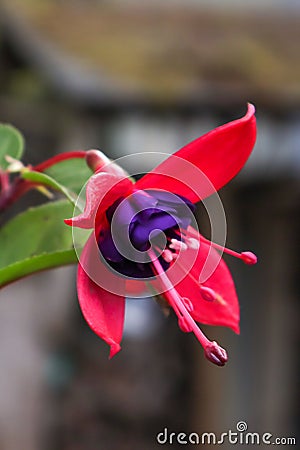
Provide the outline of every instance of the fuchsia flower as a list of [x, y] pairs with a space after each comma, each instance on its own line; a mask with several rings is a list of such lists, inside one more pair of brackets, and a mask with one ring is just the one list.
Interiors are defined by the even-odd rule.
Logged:
[[253, 105], [249, 104], [247, 114], [243, 117], [215, 129], [192, 142], [164, 161], [152, 171], [135, 182], [116, 164], [109, 161], [101, 152], [94, 150], [87, 152], [87, 163], [96, 171], [87, 183], [85, 208], [83, 213], [65, 221], [69, 226], [94, 229], [80, 257], [77, 280], [78, 297], [83, 314], [91, 329], [110, 345], [110, 358], [120, 350], [124, 319], [125, 295], [137, 288], [142, 290], [147, 284], [160, 294], [177, 315], [179, 327], [185, 332], [193, 332], [203, 347], [206, 358], [221, 367], [227, 360], [227, 352], [216, 343], [208, 340], [196, 323], [228, 326], [239, 334], [239, 306], [233, 281], [227, 266], [220, 256], [223, 251], [239, 258], [248, 264], [256, 263], [256, 256], [250, 252], [237, 253], [211, 242], [205, 238], [191, 225], [195, 203], [207, 197], [226, 184], [241, 170], [251, 153], [256, 137], [256, 125]]

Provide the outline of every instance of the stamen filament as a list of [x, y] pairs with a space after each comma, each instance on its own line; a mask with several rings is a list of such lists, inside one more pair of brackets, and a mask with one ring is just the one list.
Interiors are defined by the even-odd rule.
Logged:
[[[213, 242], [207, 239], [199, 233], [198, 238], [201, 241], [211, 245], [215, 249], [230, 255], [239, 259], [243, 260], [243, 262], [249, 265], [253, 265], [257, 263], [257, 258], [255, 254], [249, 251], [243, 252], [240, 253], [228, 248]], [[195, 238], [194, 232], [192, 234], [190, 230], [187, 230], [186, 235], [188, 239], [189, 237], [193, 239]], [[185, 236], [184, 230], [181, 230], [183, 233]]]
[[171, 243], [168, 247], [176, 251], [183, 251], [187, 249], [188, 247], [185, 243], [176, 239], [171, 239]]
[[[222, 299], [218, 295], [213, 289], [202, 285], [194, 276], [191, 271], [187, 273], [187, 276], [195, 283], [199, 286], [200, 292], [201, 295], [203, 299], [210, 302], [215, 301], [222, 303]], [[177, 263], [178, 267], [186, 273], [186, 271], [182, 264], [177, 260], [176, 265]]]
[[168, 300], [170, 304], [176, 313], [180, 320], [183, 315], [187, 324], [191, 329], [204, 349], [211, 343], [208, 339], [196, 324], [187, 310], [181, 298], [164, 271], [152, 249], [148, 251], [149, 255], [151, 259], [153, 266], [163, 285], [167, 289], [164, 293]]
[[200, 236], [200, 241], [210, 244], [216, 249], [221, 251], [234, 257], [241, 259], [241, 254], [235, 251], [222, 246], [207, 239], [201, 235]]
[[203, 348], [206, 358], [213, 363], [219, 366], [224, 366], [228, 359], [226, 350], [221, 347], [214, 341], [211, 342], [204, 334], [197, 325], [189, 313], [186, 299], [181, 298], [164, 271], [160, 263], [153, 250], [151, 248], [148, 252], [151, 259], [154, 271], [159, 277], [165, 289], [164, 294], [173, 309], [178, 317], [178, 323], [183, 332], [193, 332]]
[[161, 255], [164, 260], [168, 263], [172, 262], [173, 260], [173, 254], [170, 250], [166, 249], [162, 252], [162, 254]]

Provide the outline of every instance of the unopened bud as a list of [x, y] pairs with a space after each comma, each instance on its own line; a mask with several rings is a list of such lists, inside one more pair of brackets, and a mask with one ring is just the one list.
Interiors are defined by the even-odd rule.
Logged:
[[86, 154], [85, 159], [87, 164], [93, 172], [95, 172], [99, 170], [106, 165], [110, 163], [110, 161], [101, 151], [94, 149], [87, 151]]

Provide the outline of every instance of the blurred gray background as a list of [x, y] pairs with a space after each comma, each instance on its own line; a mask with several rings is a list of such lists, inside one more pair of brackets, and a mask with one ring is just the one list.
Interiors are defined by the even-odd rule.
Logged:
[[[167, 427], [170, 432], [214, 432], [218, 435], [236, 427], [238, 421], [247, 421], [249, 431], [296, 437], [298, 427], [299, 365], [299, 336], [297, 319], [299, 314], [299, 230], [300, 117], [299, 2], [289, 0], [240, 2], [231, 0], [216, 1], [170, 0], [164, 2], [79, 0], [2, 0], [0, 7], [0, 121], [12, 123], [22, 131], [26, 140], [25, 162], [36, 163], [56, 153], [76, 149], [100, 148], [112, 158], [143, 151], [174, 152], [187, 142], [218, 125], [245, 114], [247, 100], [257, 107], [258, 137], [255, 149], [243, 172], [220, 192], [228, 222], [228, 246], [242, 250], [252, 250], [259, 256], [259, 264], [252, 268], [227, 258], [235, 280], [241, 306], [241, 336], [235, 336], [230, 330], [205, 326], [207, 334], [228, 349], [230, 360], [225, 368], [214, 367], [205, 360], [200, 347], [192, 336], [181, 332], [174, 317], [166, 319], [152, 300], [128, 300], [122, 353], [108, 362], [108, 348], [88, 329], [77, 306], [74, 266], [39, 274], [3, 289], [0, 296], [0, 450], [149, 450], [160, 446], [155, 436]], [[44, 199], [36, 194], [25, 198], [13, 211]], [[147, 158], [136, 170], [141, 172], [149, 170]], [[182, 448], [174, 442], [169, 448]]]

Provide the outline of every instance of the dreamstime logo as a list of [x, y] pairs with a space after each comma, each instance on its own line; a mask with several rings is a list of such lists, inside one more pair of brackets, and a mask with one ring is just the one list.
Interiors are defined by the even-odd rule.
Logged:
[[246, 431], [248, 427], [247, 423], [243, 421], [239, 421], [236, 426], [237, 430], [237, 431], [242, 432]]
[[[188, 161], [173, 155], [156, 152], [134, 154], [122, 157], [112, 162], [122, 167], [135, 167], [138, 159], [141, 163], [146, 156], [148, 162], [152, 159], [154, 168], [167, 158], [172, 161], [172, 167], [176, 167], [176, 173], [171, 174], [162, 166], [161, 172], [155, 171], [156, 175], [173, 179], [175, 184], [180, 184], [186, 192], [190, 192], [195, 197], [200, 199], [205, 209], [210, 223], [211, 239], [220, 243], [221, 248], [225, 244], [227, 227], [225, 214], [221, 200], [207, 176], [196, 166]], [[123, 288], [120, 288], [113, 275], [120, 275], [102, 258], [101, 270], [98, 270], [99, 250], [96, 235], [92, 239], [91, 231], [73, 227], [73, 240], [76, 253], [79, 259], [82, 246], [82, 242], [90, 239], [90, 257], [94, 260], [83, 267], [90, 279], [106, 290], [118, 295], [123, 295]], [[133, 247], [129, 234], [129, 224], [126, 230], [122, 230], [121, 238], [117, 220], [113, 220], [126, 203], [124, 199], [117, 207], [110, 224], [112, 240], [119, 253], [134, 263], [149, 261], [148, 250], [144, 252], [140, 251]], [[222, 255], [221, 252], [216, 259], [216, 253], [211, 246], [199, 277], [199, 282], [204, 283], [212, 274], [218, 265]], [[198, 232], [197, 221], [183, 200], [174, 193], [169, 192], [169, 197], [173, 195], [181, 210], [186, 208], [187, 216], [191, 216], [191, 224]], [[175, 286], [184, 278], [194, 265], [197, 251], [182, 270], [176, 272]], [[79, 195], [73, 216], [79, 215], [83, 208], [78, 206], [85, 204], [86, 184]], [[177, 267], [175, 262], [166, 271], [173, 279]], [[163, 293], [165, 289], [163, 286], [156, 286], [157, 295]], [[99, 207], [107, 192], [99, 194], [98, 203]], [[137, 206], [135, 215], [146, 210], [143, 206]], [[131, 297], [140, 297], [145, 294], [133, 293]], [[168, 211], [176, 223], [177, 219], [175, 210], [174, 216]], [[161, 251], [166, 247], [166, 236], [163, 243]], [[178, 266], [182, 263], [179, 251]], [[138, 174], [129, 172], [129, 176], [133, 177]], [[152, 241], [150, 232], [149, 243], [155, 245]], [[144, 281], [151, 281], [148, 277], [144, 279]], [[205, 198], [210, 195], [209, 201]], [[155, 185], [150, 188], [155, 190]], [[163, 188], [158, 188], [164, 192]], [[129, 276], [125, 277], [130, 280]], [[102, 269], [106, 266], [106, 270]]]
[[296, 445], [296, 437], [277, 437], [268, 432], [262, 433], [248, 431], [248, 424], [244, 421], [239, 421], [236, 425], [236, 430], [229, 430], [218, 435], [213, 432], [204, 432], [200, 434], [195, 432], [188, 433], [180, 432], [177, 433], [169, 431], [166, 426], [164, 430], [157, 434], [156, 439], [157, 443], [161, 445], [168, 444], [176, 444], [184, 445], [188, 444], [197, 445], [222, 445], [228, 443], [234, 445]]

